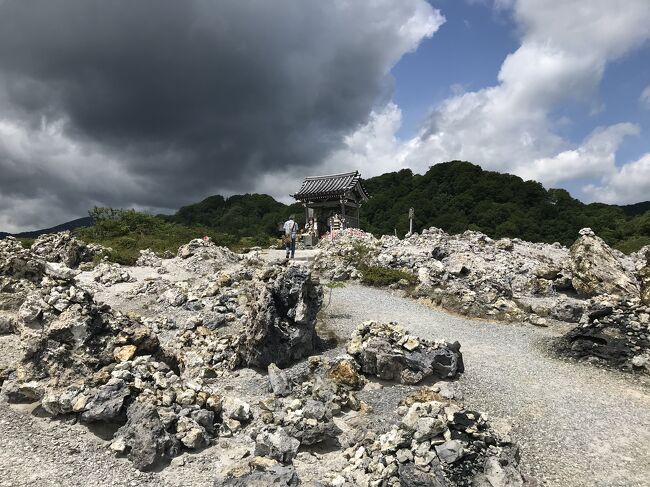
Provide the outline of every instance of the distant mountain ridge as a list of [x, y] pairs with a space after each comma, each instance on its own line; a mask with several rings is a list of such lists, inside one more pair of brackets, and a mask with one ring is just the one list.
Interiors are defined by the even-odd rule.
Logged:
[[650, 210], [650, 201], [647, 201], [634, 204], [619, 206], [628, 216], [634, 216], [642, 214]]
[[5, 232], [0, 232], [0, 239], [10, 235], [18, 238], [35, 238], [42, 234], [55, 233], [70, 230], [70, 231], [81, 227], [93, 226], [93, 221], [91, 217], [84, 217], [66, 222], [49, 228], [37, 230], [21, 232], [13, 234]]

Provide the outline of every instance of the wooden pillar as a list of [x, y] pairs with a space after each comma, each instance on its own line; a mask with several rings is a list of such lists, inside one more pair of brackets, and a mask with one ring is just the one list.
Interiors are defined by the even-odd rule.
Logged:
[[361, 205], [357, 204], [356, 212], [357, 228], [361, 229], [360, 228], [360, 206]]
[[341, 216], [342, 220], [342, 229], [347, 227], [346, 223], [345, 202], [346, 201], [342, 199], [341, 202], [341, 206], [342, 212]]

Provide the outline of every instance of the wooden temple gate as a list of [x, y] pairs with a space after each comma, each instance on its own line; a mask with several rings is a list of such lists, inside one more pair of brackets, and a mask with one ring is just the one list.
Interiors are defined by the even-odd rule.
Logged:
[[360, 207], [369, 199], [369, 195], [363, 185], [363, 181], [359, 171], [347, 173], [309, 177], [304, 180], [299, 191], [292, 195], [297, 200], [304, 204], [306, 222], [314, 221], [318, 223], [318, 230], [315, 235], [324, 233], [324, 229], [360, 228]]

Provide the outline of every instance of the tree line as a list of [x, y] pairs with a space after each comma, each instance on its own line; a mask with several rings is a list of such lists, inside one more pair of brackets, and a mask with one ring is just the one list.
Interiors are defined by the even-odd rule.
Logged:
[[[581, 228], [590, 227], [609, 244], [628, 253], [650, 244], [650, 201], [628, 206], [607, 205], [598, 203], [584, 204], [562, 189], [545, 189], [540, 183], [524, 180], [512, 175], [482, 170], [479, 166], [463, 161], [453, 161], [432, 166], [424, 175], [418, 175], [407, 169], [368, 179], [364, 182], [372, 198], [361, 208], [361, 227], [377, 235], [392, 234], [404, 235], [409, 229], [408, 211], [411, 206], [415, 209], [414, 229], [418, 231], [431, 226], [438, 227], [450, 233], [460, 233], [466, 230], [476, 230], [495, 238], [508, 237], [540, 242], [572, 244]], [[305, 212], [300, 204], [286, 205], [264, 194], [245, 194], [225, 198], [219, 195], [211, 196], [198, 203], [182, 207], [174, 215], [151, 215], [131, 210], [96, 208], [90, 211], [94, 226], [75, 230], [81, 238], [113, 248], [112, 260], [124, 263], [133, 263], [140, 250], [148, 247], [159, 253], [172, 252], [192, 238], [208, 235], [218, 244], [237, 249], [258, 245], [267, 246], [276, 242], [281, 224], [293, 212], [301, 225]]]

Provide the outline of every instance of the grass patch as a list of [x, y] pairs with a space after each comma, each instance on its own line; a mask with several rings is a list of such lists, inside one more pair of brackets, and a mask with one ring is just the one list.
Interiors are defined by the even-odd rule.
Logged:
[[32, 246], [36, 239], [32, 238], [19, 238], [16, 240], [18, 240], [23, 248], [28, 249]]
[[417, 277], [413, 273], [397, 269], [375, 266], [370, 266], [362, 265], [360, 269], [362, 276], [362, 282], [372, 286], [382, 287], [391, 285], [403, 280], [407, 281], [408, 286], [414, 286], [417, 282]]

